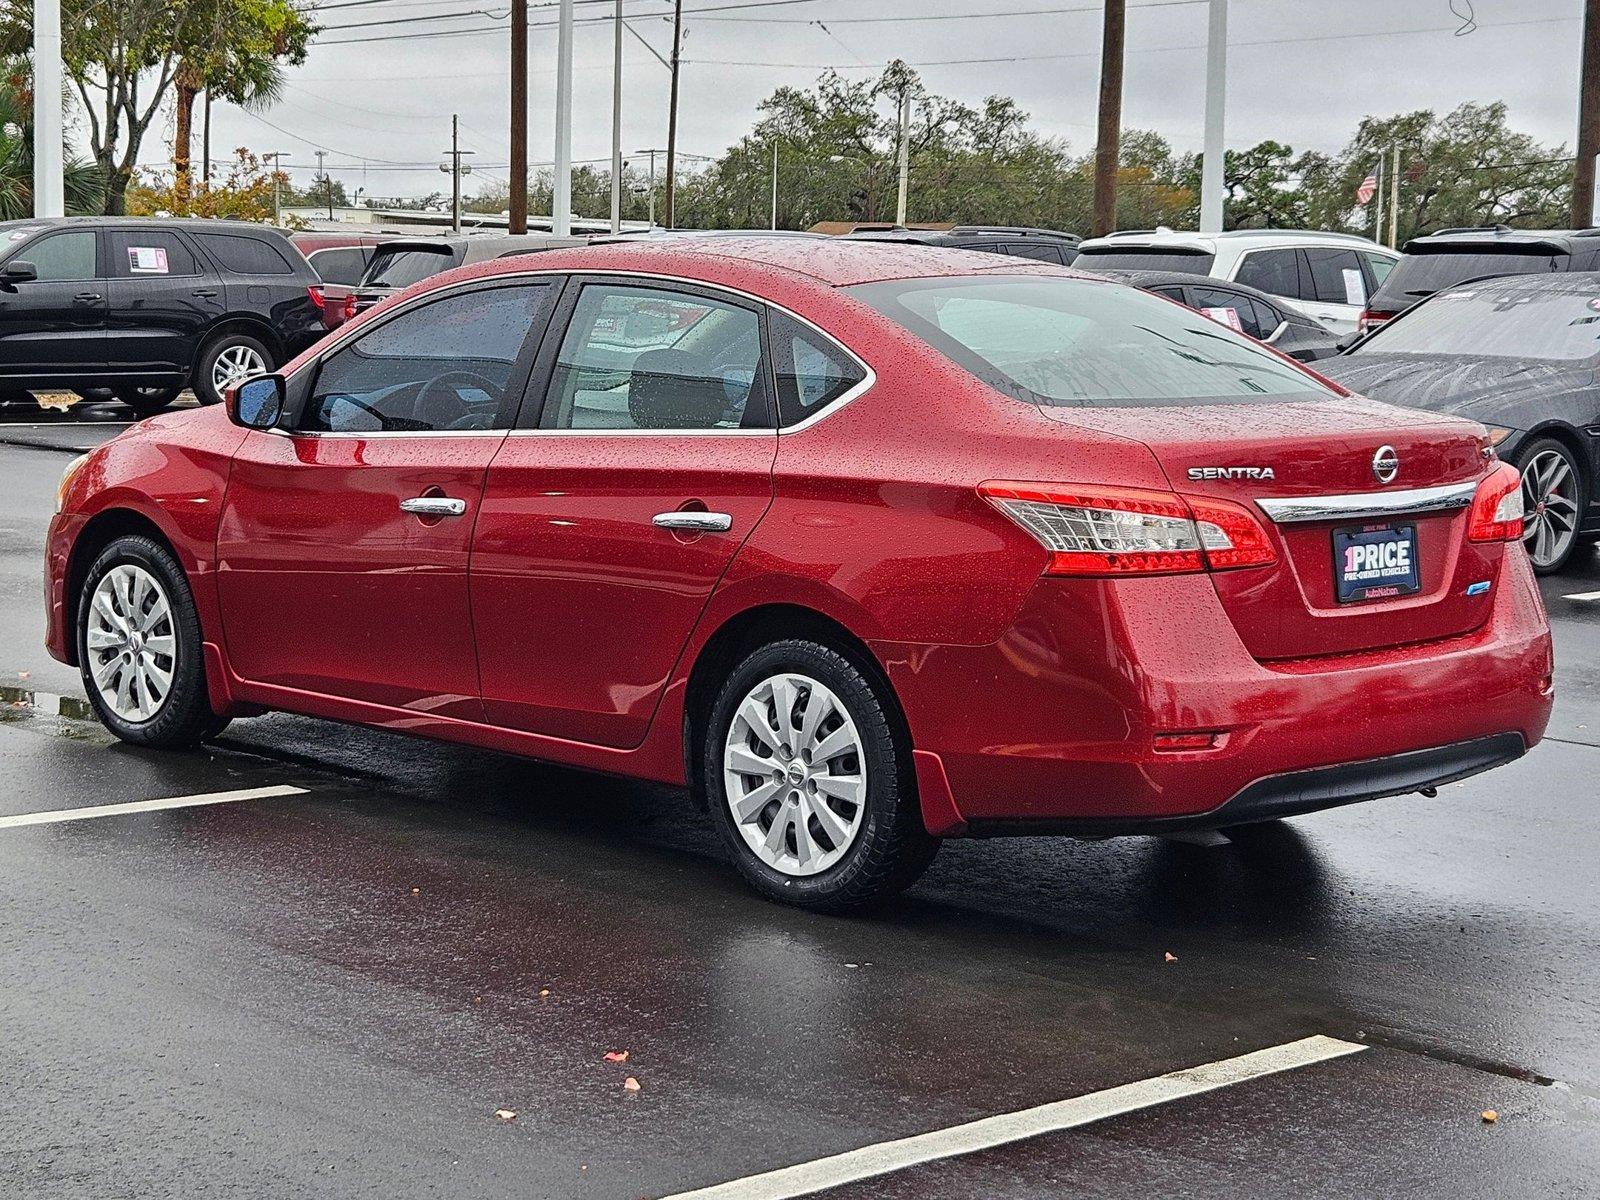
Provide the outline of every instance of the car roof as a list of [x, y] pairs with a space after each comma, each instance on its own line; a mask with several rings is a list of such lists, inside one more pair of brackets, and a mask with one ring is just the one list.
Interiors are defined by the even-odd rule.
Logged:
[[1251, 286], [1232, 281], [1186, 272], [1144, 269], [1107, 268], [1101, 269], [1088, 268], [1089, 272], [1142, 288], [1161, 286], [1195, 286], [1236, 291], [1277, 307], [1272, 297]]
[[494, 259], [450, 274], [452, 280], [535, 267], [539, 269], [617, 271], [679, 275], [735, 287], [799, 280], [837, 288], [896, 279], [968, 275], [1049, 274], [1104, 283], [1110, 281], [1037, 260], [996, 256], [985, 252], [907, 243], [870, 244], [842, 238], [801, 239], [752, 236], [632, 241], [547, 250], [525, 259], [522, 255]]
[[1309, 245], [1329, 245], [1352, 246], [1393, 253], [1370, 239], [1357, 235], [1337, 232], [1281, 229], [1245, 229], [1203, 234], [1158, 227], [1152, 230], [1129, 230], [1083, 241], [1079, 250], [1090, 253], [1103, 250], [1150, 248], [1180, 248], [1214, 254], [1222, 246], [1261, 248], [1293, 247]]
[[288, 237], [289, 231], [261, 223], [213, 218], [172, 217], [102, 216], [24, 218], [0, 223], [0, 229], [31, 227], [63, 227], [86, 226], [91, 227], [152, 226], [182, 228], [192, 231], [217, 231], [233, 233], [269, 234]]
[[1524, 274], [1498, 275], [1441, 289], [1441, 293], [1460, 292], [1467, 289], [1499, 293], [1558, 292], [1577, 294], [1590, 294], [1600, 301], [1600, 271], [1577, 271], [1573, 272], [1544, 272]]
[[1411, 238], [1403, 245], [1406, 254], [1427, 253], [1431, 251], [1464, 248], [1491, 252], [1498, 246], [1525, 248], [1548, 248], [1556, 252], [1569, 253], [1578, 248], [1580, 239], [1600, 239], [1600, 228], [1576, 230], [1520, 229], [1501, 224], [1493, 226], [1448, 228]]
[[1083, 240], [1077, 235], [1061, 231], [1032, 227], [980, 226], [956, 226], [948, 229], [921, 229], [907, 228], [863, 230], [840, 235], [843, 239], [864, 241], [913, 242], [925, 244], [939, 244], [955, 239], [986, 238], [1062, 242], [1075, 247]]

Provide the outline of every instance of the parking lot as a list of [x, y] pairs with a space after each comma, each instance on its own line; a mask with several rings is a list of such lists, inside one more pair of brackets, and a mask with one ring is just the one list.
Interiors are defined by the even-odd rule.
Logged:
[[1220, 846], [1154, 839], [953, 841], [905, 898], [869, 918], [826, 919], [762, 902], [723, 860], [717, 834], [682, 794], [470, 750], [282, 715], [237, 722], [205, 752], [174, 756], [117, 745], [86, 715], [78, 676], [42, 649], [41, 543], [67, 457], [122, 427], [118, 407], [0, 411], [0, 471], [9, 495], [0, 527], [0, 957], [0, 1194], [19, 1197], [228, 1196], [670, 1197], [710, 1188], [721, 1198], [1341, 1195], [1590, 1196], [1600, 1124], [1600, 825], [1600, 559], [1587, 550], [1577, 566], [1542, 583], [1557, 645], [1557, 708], [1546, 743], [1514, 765], [1440, 790], [1305, 817]]

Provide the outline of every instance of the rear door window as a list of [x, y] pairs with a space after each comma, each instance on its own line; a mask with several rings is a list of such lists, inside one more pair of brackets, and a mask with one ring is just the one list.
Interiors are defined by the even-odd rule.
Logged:
[[1043, 242], [1014, 241], [1000, 244], [1001, 251], [1016, 256], [1058, 264], [1064, 264], [1064, 259], [1059, 246], [1052, 243]]
[[111, 275], [118, 278], [159, 278], [171, 276], [193, 276], [201, 273], [195, 257], [185, 241], [172, 230], [150, 229], [125, 229], [110, 231], [109, 236]]
[[201, 233], [196, 235], [202, 247], [223, 270], [240, 274], [292, 274], [293, 268], [286, 254], [266, 239], [246, 236], [214, 233]]
[[[1252, 337], [1263, 338], [1272, 331], [1270, 327], [1263, 332], [1250, 298], [1228, 289], [1198, 286], [1188, 288], [1191, 306], [1233, 328], [1233, 321], [1238, 321], [1237, 328]], [[1227, 319], [1226, 314], [1233, 313], [1233, 320]]]
[[1358, 306], [1365, 306], [1367, 298], [1365, 277], [1363, 273], [1360, 259], [1354, 250], [1322, 247], [1309, 247], [1302, 251], [1310, 276], [1310, 295], [1306, 294], [1304, 274], [1302, 277], [1302, 298], [1322, 303]]
[[1363, 251], [1360, 255], [1367, 268], [1370, 283], [1369, 294], [1375, 294], [1378, 288], [1381, 287], [1396, 263], [1395, 259], [1385, 255]]
[[1300, 251], [1292, 248], [1256, 250], [1243, 256], [1234, 278], [1241, 284], [1275, 295], [1293, 299], [1310, 298], [1310, 287], [1302, 288]]

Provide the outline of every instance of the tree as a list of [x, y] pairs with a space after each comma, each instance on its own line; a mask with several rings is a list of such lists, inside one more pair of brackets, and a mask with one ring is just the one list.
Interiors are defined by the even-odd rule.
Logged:
[[[14, 58], [0, 62], [0, 220], [22, 219], [33, 215], [33, 137], [31, 69], [25, 60]], [[94, 167], [79, 160], [69, 152], [66, 156], [64, 174], [65, 207], [68, 214], [80, 215], [98, 212], [103, 199], [103, 181]]]
[[[126, 195], [128, 214], [137, 216], [166, 215], [185, 210], [189, 215], [270, 223], [274, 218], [274, 186], [286, 197], [286, 177], [280, 172], [266, 171], [260, 159], [245, 148], [235, 150], [227, 175], [218, 183], [198, 193], [179, 188], [175, 174], [142, 172], [131, 182]], [[296, 219], [286, 213], [285, 224], [294, 224]], [[180, 211], [180, 200], [186, 207]]]
[[316, 29], [292, 0], [199, 0], [188, 5], [181, 31], [183, 52], [174, 74], [175, 111], [174, 164], [178, 211], [189, 211], [193, 112], [196, 96], [203, 90], [244, 107], [268, 106], [282, 92], [282, 63], [297, 65], [304, 62], [309, 43]]

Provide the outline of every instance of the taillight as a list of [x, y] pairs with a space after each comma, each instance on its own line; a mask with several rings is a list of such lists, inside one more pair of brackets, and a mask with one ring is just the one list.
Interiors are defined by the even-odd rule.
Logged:
[[1051, 555], [1046, 574], [1072, 575], [1171, 574], [1267, 565], [1276, 559], [1264, 530], [1248, 510], [1230, 502], [1149, 490], [993, 481], [979, 484], [978, 493], [1048, 549]]
[[320, 311], [324, 311], [326, 307], [326, 298], [323, 289], [323, 285], [309, 285], [307, 291], [314, 306]]
[[1357, 332], [1363, 335], [1392, 318], [1395, 314], [1389, 311], [1379, 310], [1369, 308], [1362, 311], [1358, 317], [1357, 324]]
[[1513, 541], [1522, 538], [1524, 530], [1524, 513], [1520, 472], [1510, 464], [1502, 462], [1478, 486], [1471, 508], [1467, 536], [1470, 541], [1479, 542]]

